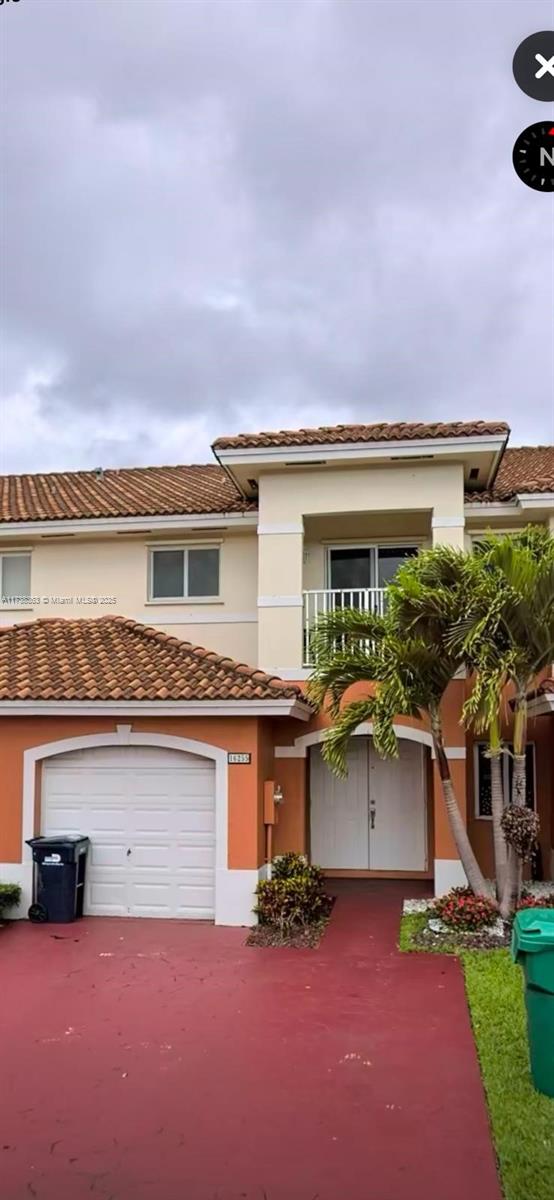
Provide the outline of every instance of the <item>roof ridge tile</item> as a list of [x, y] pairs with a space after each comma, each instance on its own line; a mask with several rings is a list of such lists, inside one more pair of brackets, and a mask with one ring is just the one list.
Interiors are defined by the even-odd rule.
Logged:
[[424, 438], [434, 438], [494, 434], [509, 436], [510, 426], [505, 421], [488, 421], [477, 419], [465, 421], [377, 422], [369, 423], [357, 422], [292, 429], [270, 430], [253, 433], [244, 433], [220, 437], [215, 440], [212, 447], [215, 453], [219, 450], [261, 447], [296, 446], [315, 444], [337, 444], [358, 441], [370, 442], [375, 441], [416, 440]]

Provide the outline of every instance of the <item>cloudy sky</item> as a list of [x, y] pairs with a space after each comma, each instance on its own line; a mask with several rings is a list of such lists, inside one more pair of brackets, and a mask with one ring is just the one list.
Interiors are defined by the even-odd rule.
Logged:
[[554, 199], [526, 189], [512, 171], [511, 150], [518, 132], [554, 110], [523, 95], [510, 74], [512, 54], [523, 36], [554, 25], [552, 0], [408, 0], [20, 0], [0, 6], [2, 54], [2, 470], [13, 471], [209, 460], [212, 437], [241, 430], [377, 419], [508, 418], [514, 443], [551, 441], [554, 433]]

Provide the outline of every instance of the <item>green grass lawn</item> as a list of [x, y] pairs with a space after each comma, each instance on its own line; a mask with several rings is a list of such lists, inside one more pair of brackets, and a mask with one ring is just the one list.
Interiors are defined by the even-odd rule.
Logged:
[[[465, 949], [457, 951], [453, 940], [452, 953], [458, 953], [462, 964], [471, 1018], [489, 1109], [493, 1134], [506, 1200], [552, 1200], [554, 1193], [554, 1101], [535, 1091], [530, 1080], [522, 974], [512, 962], [508, 950], [470, 951]], [[418, 914], [403, 917], [399, 943], [401, 950], [422, 950], [412, 945], [412, 935], [423, 927], [426, 917]]]

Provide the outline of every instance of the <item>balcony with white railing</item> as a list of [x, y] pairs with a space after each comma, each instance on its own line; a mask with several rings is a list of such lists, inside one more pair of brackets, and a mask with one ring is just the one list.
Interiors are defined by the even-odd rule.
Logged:
[[386, 603], [386, 588], [352, 588], [348, 589], [318, 589], [303, 591], [303, 667], [308, 668], [314, 666], [313, 646], [314, 636], [321, 619], [334, 611], [347, 608], [352, 608], [365, 612], [383, 615]]

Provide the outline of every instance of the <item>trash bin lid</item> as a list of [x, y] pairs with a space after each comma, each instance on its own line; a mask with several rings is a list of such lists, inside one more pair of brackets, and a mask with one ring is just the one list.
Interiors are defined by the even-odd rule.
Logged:
[[79, 842], [88, 840], [88, 835], [76, 834], [66, 834], [68, 835], [38, 836], [27, 840], [26, 844], [32, 847], [35, 846], [47, 845], [72, 844]]
[[535, 953], [549, 951], [554, 951], [554, 909], [536, 908], [529, 908], [516, 914], [513, 927], [511, 949], [512, 957], [516, 960], [520, 953]]

